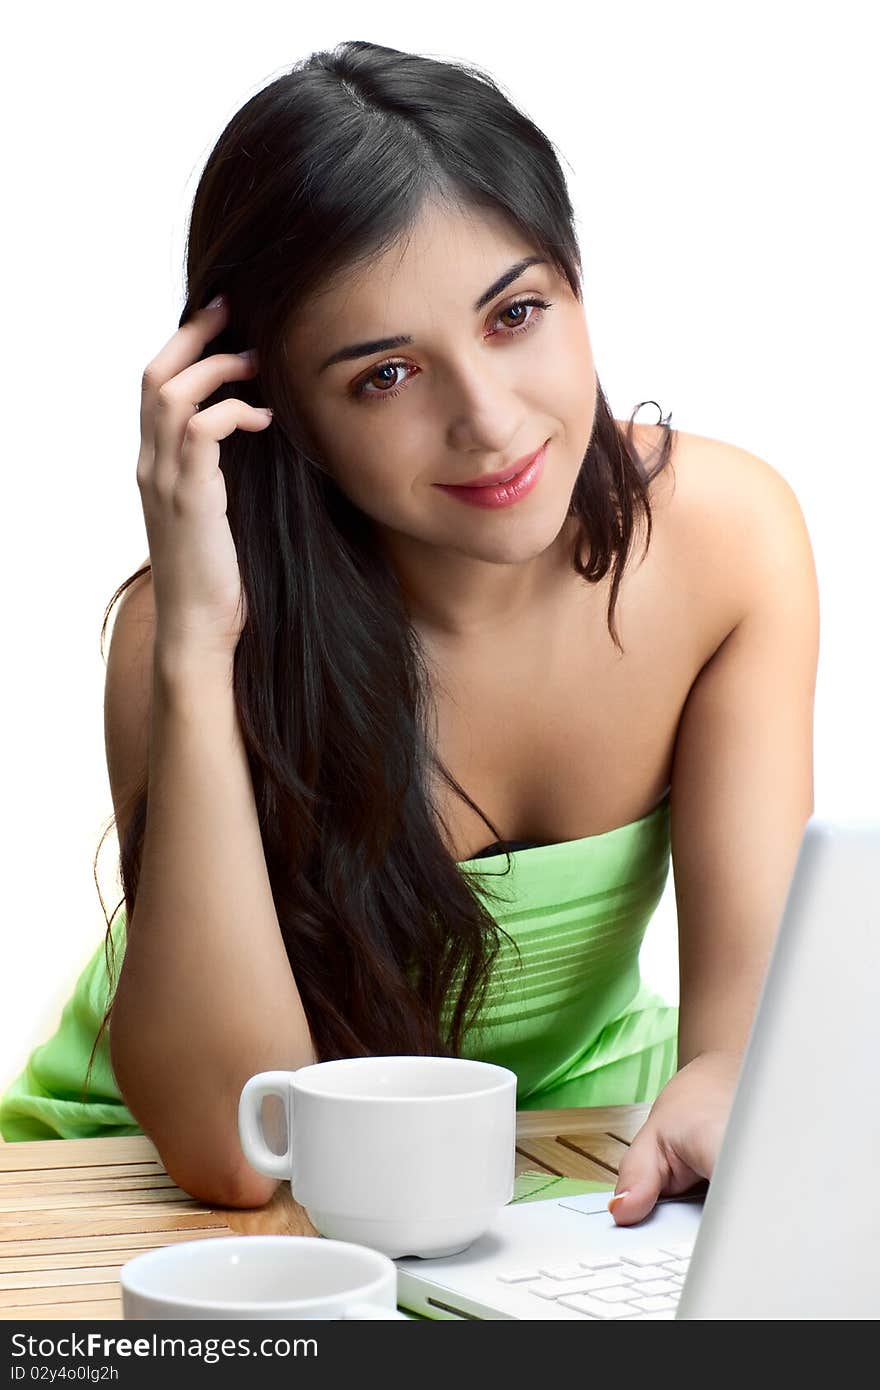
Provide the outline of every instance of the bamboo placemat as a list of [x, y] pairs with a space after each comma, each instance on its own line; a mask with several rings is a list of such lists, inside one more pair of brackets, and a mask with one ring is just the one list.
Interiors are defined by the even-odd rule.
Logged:
[[180, 1189], [166, 1173], [153, 1143], [144, 1136], [125, 1138], [8, 1143], [0, 1146], [0, 1319], [122, 1319], [119, 1271], [124, 1262], [146, 1249], [186, 1240], [232, 1235], [224, 1215], [196, 1201]]

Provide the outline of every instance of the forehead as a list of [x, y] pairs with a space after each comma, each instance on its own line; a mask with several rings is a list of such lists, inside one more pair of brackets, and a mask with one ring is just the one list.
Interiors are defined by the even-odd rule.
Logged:
[[537, 252], [538, 248], [496, 211], [432, 204], [422, 210], [413, 226], [389, 249], [352, 270], [341, 273], [306, 305], [292, 331], [292, 341], [330, 336], [344, 323], [347, 329], [407, 331], [417, 313], [444, 307], [470, 314], [476, 297], [514, 261]]

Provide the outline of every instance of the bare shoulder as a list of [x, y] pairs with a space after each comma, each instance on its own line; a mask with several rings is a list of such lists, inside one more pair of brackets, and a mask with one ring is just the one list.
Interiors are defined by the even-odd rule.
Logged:
[[124, 590], [117, 605], [106, 665], [104, 708], [105, 748], [117, 833], [121, 845], [124, 841], [136, 800], [146, 783], [148, 759], [148, 737], [151, 699], [155, 614], [151, 577], [149, 573], [138, 578]]
[[[711, 642], [723, 640], [754, 602], [779, 555], [811, 564], [811, 553], [803, 515], [795, 492], [784, 476], [765, 459], [732, 442], [676, 430], [670, 462], [650, 484], [652, 519], [665, 573], [672, 573], [699, 606]], [[665, 432], [660, 425], [635, 427], [634, 440], [644, 461], [652, 468]]]
[[[706, 523], [765, 512], [768, 507], [796, 504], [796, 497], [789, 483], [769, 462], [749, 451], [730, 442], [675, 429], [669, 466], [661, 471], [652, 483], [652, 506], [668, 507], [676, 518], [684, 513], [690, 519], [702, 518]], [[665, 432], [660, 426], [635, 426], [634, 440], [644, 463], [652, 467], [658, 457]]]
[[[125, 589], [119, 600], [117, 608], [117, 620], [124, 610], [126, 617], [126, 623], [139, 627], [143, 625], [152, 628], [155, 622], [155, 607], [151, 568], [141, 575]], [[137, 569], [142, 570], [151, 563], [149, 556], [138, 565]]]

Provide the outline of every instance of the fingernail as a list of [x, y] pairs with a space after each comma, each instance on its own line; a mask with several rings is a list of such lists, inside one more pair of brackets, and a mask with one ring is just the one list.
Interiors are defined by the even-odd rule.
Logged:
[[629, 1195], [629, 1189], [616, 1194], [608, 1201], [608, 1210], [610, 1210], [614, 1203]]
[[248, 349], [237, 354], [249, 362], [252, 362], [256, 360], [257, 354], [255, 349]]
[[217, 309], [226, 303], [225, 295], [221, 293], [214, 298], [207, 306], [208, 309]]

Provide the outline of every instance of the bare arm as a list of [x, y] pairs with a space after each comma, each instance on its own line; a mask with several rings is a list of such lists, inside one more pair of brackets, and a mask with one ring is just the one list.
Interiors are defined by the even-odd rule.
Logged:
[[677, 735], [672, 784], [672, 846], [679, 925], [680, 982], [679, 1069], [706, 1052], [743, 1053], [805, 826], [813, 810], [813, 707], [819, 644], [818, 588], [809, 538], [797, 498], [783, 477], [757, 457], [736, 449], [729, 457], [728, 482], [712, 562], [739, 576], [742, 612], [739, 621], [697, 677], [688, 698]]
[[108, 761], [115, 806], [121, 810], [147, 756], [144, 735], [149, 731], [147, 819], [138, 891], [110, 1027], [110, 1057], [125, 1102], [158, 1149], [171, 1176], [191, 1195], [218, 1205], [259, 1206], [272, 1196], [278, 1181], [255, 1173], [245, 1161], [238, 1138], [236, 1105], [246, 1078], [264, 1069], [295, 1069], [315, 1060], [311, 1036], [281, 936], [266, 867], [249, 769], [235, 711], [230, 670], [153, 656], [149, 580], [127, 609], [119, 608], [108, 663], [106, 706]]

